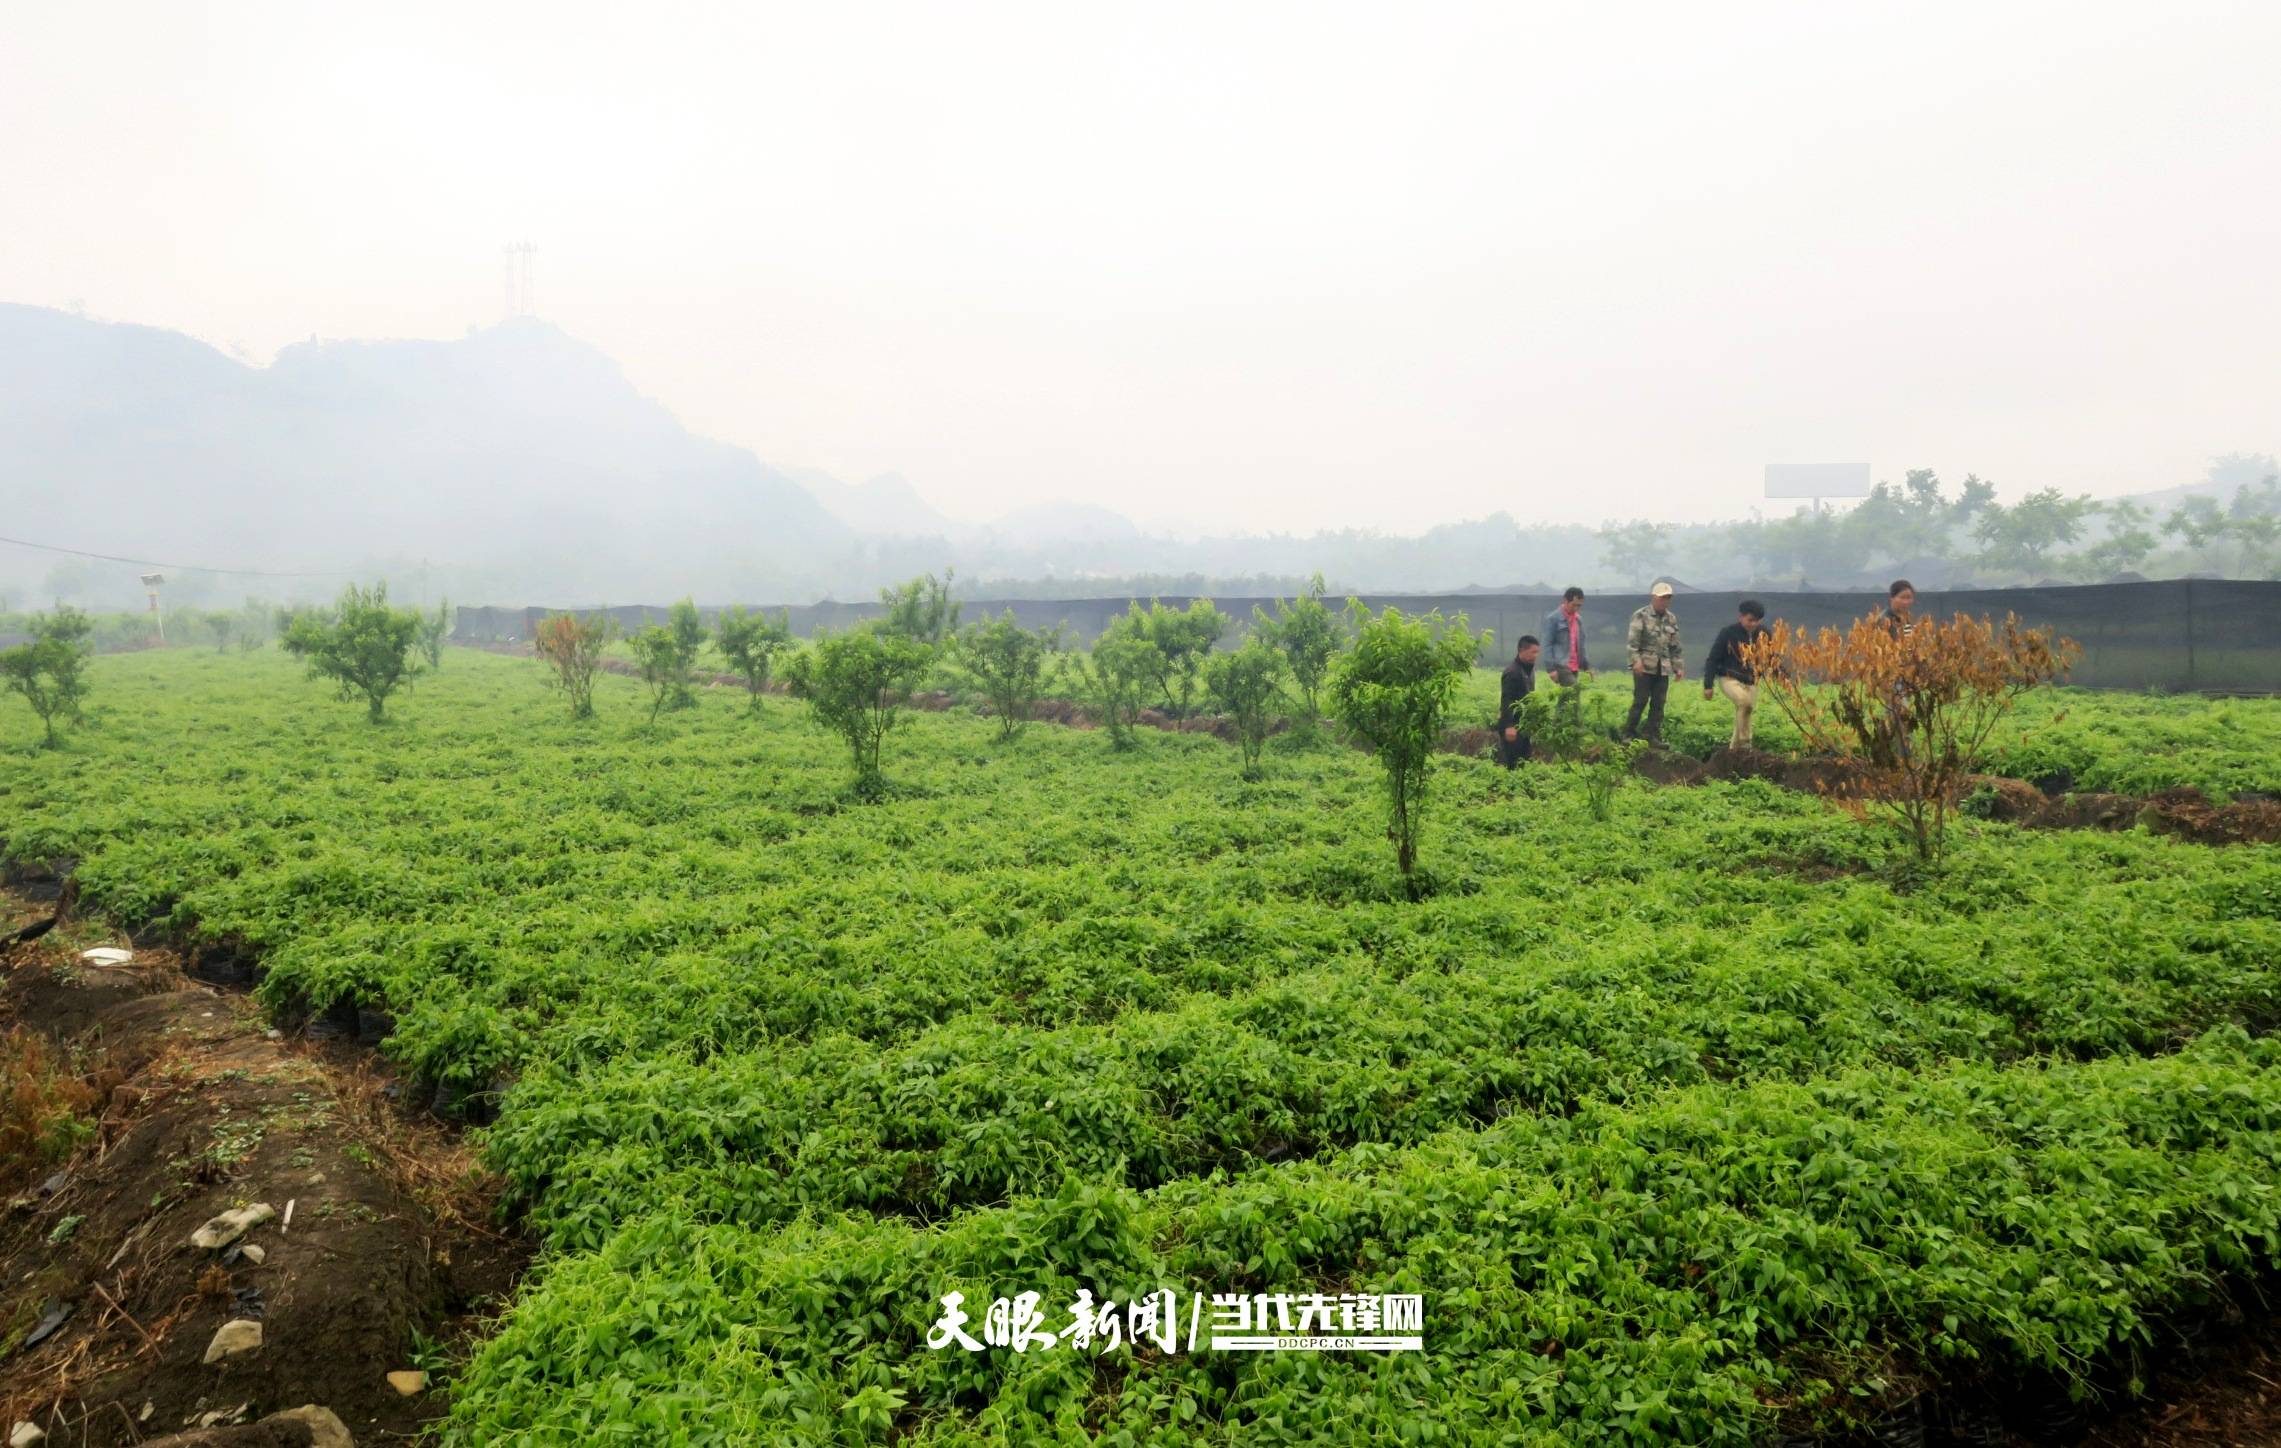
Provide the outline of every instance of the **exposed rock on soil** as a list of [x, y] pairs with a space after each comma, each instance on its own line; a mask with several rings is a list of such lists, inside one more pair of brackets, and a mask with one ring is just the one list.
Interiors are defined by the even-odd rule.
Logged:
[[[52, 937], [10, 951], [0, 989], [0, 1029], [22, 1029], [49, 1041], [52, 1057], [83, 1073], [97, 1132], [58, 1170], [0, 1210], [0, 1423], [31, 1422], [54, 1444], [300, 1445], [341, 1443], [335, 1427], [368, 1441], [413, 1431], [445, 1406], [440, 1394], [405, 1399], [385, 1379], [408, 1358], [415, 1327], [437, 1334], [480, 1251], [443, 1229], [351, 1127], [332, 1080], [318, 1062], [272, 1036], [250, 999], [185, 980], [167, 950], [139, 950], [132, 967], [88, 969]], [[60, 1305], [69, 1314], [35, 1343], [27, 1341]]]

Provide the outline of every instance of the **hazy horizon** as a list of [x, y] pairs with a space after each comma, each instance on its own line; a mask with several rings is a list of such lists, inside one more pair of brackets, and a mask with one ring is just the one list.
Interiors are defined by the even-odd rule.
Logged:
[[1992, 478], [2008, 499], [2047, 485], [2104, 496], [2191, 483], [2217, 454], [2278, 450], [2269, 344], [2281, 315], [2269, 260], [2281, 238], [2281, 101], [2263, 66], [2281, 47], [2281, 11], [2249, 6], [1768, 7], [1545, 15], [1499, 7], [1074, 10], [1062, 7], [786, 9], [628, 20], [596, 7], [406, 5], [383, 12], [133, 4], [17, 12], [0, 66], [0, 181], [38, 221], [0, 234], [0, 298], [188, 332], [256, 363], [306, 337], [457, 337], [502, 315], [502, 245], [536, 244], [536, 314], [602, 350], [694, 432], [851, 481], [899, 472], [945, 514], [974, 520], [1057, 499], [1108, 505], [1152, 528], [1225, 533], [1366, 527], [1401, 533], [1500, 511], [1548, 523], [1745, 516], [1767, 461], [1868, 461], [1880, 478], [1920, 465]]

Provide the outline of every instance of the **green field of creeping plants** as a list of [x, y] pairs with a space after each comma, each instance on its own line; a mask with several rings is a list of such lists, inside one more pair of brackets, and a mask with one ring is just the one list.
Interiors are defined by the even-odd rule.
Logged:
[[[1809, 797], [1754, 782], [1624, 790], [1597, 821], [1572, 769], [1439, 760], [1418, 900], [1396, 885], [1371, 761], [1338, 746], [1272, 747], [1255, 783], [1229, 745], [1150, 729], [1124, 754], [1095, 732], [1037, 725], [1010, 742], [970, 712], [916, 715], [887, 742], [883, 800], [848, 794], [845, 749], [791, 701], [720, 689], [650, 726], [639, 682], [603, 676], [592, 720], [573, 722], [530, 661], [459, 651], [371, 724], [284, 658], [173, 651], [97, 659], [87, 725], [47, 752], [27, 711], [0, 712], [0, 833], [15, 858], [76, 857], [86, 906], [258, 955], [265, 1001], [292, 1017], [350, 1002], [393, 1018], [386, 1051], [481, 1120], [483, 1150], [546, 1251], [496, 1332], [454, 1377], [453, 1443], [1739, 1442], [1873, 1418], [1929, 1384], [2059, 1377], [2120, 1384], [2174, 1321], [2205, 1319], [2281, 1261], [2281, 1051], [2264, 1037], [2281, 1003], [2281, 852], [1965, 821], [1940, 874], [1896, 872], [1894, 841]], [[1119, 1302], [1171, 1293], [1418, 1293], [1425, 1350], [1387, 1355], [927, 1347], [950, 1291], [969, 1307], [1035, 1290], [1055, 1330], [1080, 1290]], [[2105, 790], [2281, 788], [2281, 703], [2059, 694], [2033, 702], [1997, 765]], [[1725, 737], [1725, 709], [1674, 707], [1674, 742]]]

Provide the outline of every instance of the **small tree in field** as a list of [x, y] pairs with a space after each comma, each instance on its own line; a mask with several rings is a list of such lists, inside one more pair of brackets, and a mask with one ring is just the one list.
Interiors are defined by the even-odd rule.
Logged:
[[430, 671], [440, 670], [444, 642], [450, 631], [451, 609], [448, 599], [440, 600], [434, 614], [422, 617], [419, 638], [420, 650]]
[[424, 622], [417, 611], [389, 607], [385, 582], [366, 590], [351, 584], [329, 616], [312, 610], [295, 613], [280, 640], [286, 651], [308, 662], [310, 677], [335, 680], [343, 699], [364, 698], [370, 721], [379, 722], [384, 716], [384, 704], [390, 694], [421, 671], [414, 654]]
[[533, 635], [535, 653], [553, 671], [549, 684], [562, 690], [568, 701], [573, 719], [586, 719], [593, 715], [593, 682], [605, 650], [616, 630], [614, 620], [601, 613], [585, 620], [571, 613], [553, 613], [540, 622]]
[[1396, 847], [1398, 867], [1406, 880], [1413, 876], [1431, 766], [1457, 694], [1473, 666], [1481, 644], [1468, 631], [1468, 620], [1461, 614], [1446, 620], [1437, 612], [1410, 619], [1391, 606], [1376, 616], [1356, 601], [1348, 607], [1355, 629], [1355, 644], [1333, 673], [1330, 689], [1330, 712], [1376, 755], [1385, 772], [1389, 806], [1389, 835]]
[[1272, 619], [1261, 606], [1255, 606], [1255, 635], [1282, 652], [1300, 705], [1296, 726], [1310, 734], [1321, 718], [1321, 691], [1341, 643], [1337, 622], [1324, 602], [1325, 585], [1321, 573], [1315, 574], [1306, 592], [1289, 601], [1279, 600]]
[[205, 622], [215, 641], [217, 653], [227, 653], [232, 638], [236, 633], [242, 621], [239, 615], [230, 611], [216, 610], [206, 615]]
[[843, 633], [818, 635], [811, 647], [795, 655], [784, 671], [793, 694], [807, 702], [816, 721], [842, 736], [850, 747], [858, 794], [875, 797], [882, 790], [881, 745], [898, 721], [899, 708], [935, 657], [935, 651], [922, 642], [868, 623]]
[[1261, 758], [1276, 709], [1283, 696], [1282, 682], [1288, 667], [1284, 653], [1268, 642], [1255, 636], [1233, 651], [1213, 655], [1206, 665], [1206, 688], [1214, 706], [1235, 725], [1243, 757], [1243, 774], [1246, 779], [1259, 779]]
[[1857, 814], [1873, 810], [1891, 817], [1907, 834], [1920, 861], [1931, 864], [1943, 852], [1947, 822], [1979, 768], [1989, 737], [2023, 692], [2057, 681], [2076, 657], [2077, 646], [2042, 630], [2026, 629], [2009, 613], [2001, 625], [1965, 616], [1920, 622], [1905, 637], [1882, 618], [1863, 618], [1844, 631], [1826, 627], [1813, 634], [1779, 623], [1746, 647], [1746, 658], [1778, 707], [1793, 722], [1809, 749], [1855, 762], [1858, 776], [1837, 793]]
[[63, 605], [50, 614], [35, 615], [31, 621], [32, 641], [0, 651], [0, 682], [9, 691], [23, 696], [42, 722], [46, 748], [58, 745], [57, 717], [78, 721], [85, 692], [84, 670], [93, 650], [87, 640], [94, 624], [84, 612]]
[[1159, 676], [1160, 657], [1147, 639], [1111, 630], [1098, 638], [1089, 653], [1073, 660], [1072, 677], [1089, 712], [1107, 729], [1113, 749], [1128, 750], [1136, 745], [1135, 726], [1146, 691]]
[[689, 708], [696, 703], [691, 686], [692, 673], [707, 636], [702, 620], [692, 601], [686, 598], [671, 607], [667, 624], [646, 626], [631, 639], [636, 662], [654, 697], [649, 717], [653, 722], [661, 710]]
[[1154, 649], [1152, 681], [1167, 713], [1179, 719], [1192, 714], [1207, 656], [1225, 634], [1231, 620], [1209, 599], [1194, 599], [1185, 610], [1167, 608], [1161, 601], [1153, 601], [1145, 611], [1136, 601], [1125, 615], [1112, 621], [1103, 634], [1143, 641]]
[[940, 580], [930, 573], [911, 579], [899, 587], [881, 589], [880, 597], [884, 612], [878, 624], [883, 631], [902, 636], [937, 650], [946, 646], [957, 632], [961, 606], [950, 597], [953, 574], [948, 569]]
[[1023, 629], [1010, 607], [995, 619], [969, 624], [957, 638], [955, 671], [990, 702], [1003, 740], [1013, 739], [1027, 720], [1061, 648], [1060, 629]]
[[725, 662], [746, 681], [749, 708], [756, 710], [767, 687], [775, 657], [793, 645], [787, 610], [773, 623], [762, 613], [737, 606], [720, 616], [714, 641]]

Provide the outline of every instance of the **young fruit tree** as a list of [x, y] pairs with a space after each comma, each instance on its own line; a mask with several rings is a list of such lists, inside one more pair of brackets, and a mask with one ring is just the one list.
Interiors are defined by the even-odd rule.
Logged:
[[1060, 629], [1026, 629], [1018, 624], [1010, 607], [995, 619], [970, 624], [957, 636], [954, 669], [961, 679], [989, 702], [1003, 741], [1012, 739], [1027, 721], [1061, 650]]
[[297, 611], [280, 639], [285, 651], [308, 662], [310, 677], [335, 680], [342, 699], [364, 698], [371, 722], [383, 719], [385, 701], [398, 687], [417, 675], [421, 668], [414, 656], [424, 622], [418, 611], [389, 607], [385, 582], [366, 589], [350, 584], [330, 614], [319, 611]]
[[30, 620], [31, 641], [0, 651], [0, 685], [24, 698], [43, 723], [45, 747], [54, 748], [60, 743], [55, 724], [59, 717], [78, 721], [85, 692], [85, 668], [92, 651], [88, 638], [94, 624], [87, 614], [68, 606], [59, 606], [53, 613], [36, 615]]
[[1293, 726], [1303, 734], [1311, 734], [1321, 719], [1321, 691], [1341, 642], [1337, 622], [1324, 602], [1325, 586], [1321, 573], [1315, 574], [1305, 592], [1291, 600], [1278, 600], [1273, 618], [1260, 606], [1255, 606], [1255, 635], [1280, 651], [1286, 661], [1299, 707]]
[[1389, 838], [1395, 843], [1398, 867], [1407, 881], [1414, 872], [1432, 762], [1455, 700], [1481, 648], [1462, 613], [1445, 620], [1438, 611], [1412, 619], [1391, 606], [1375, 616], [1359, 602], [1349, 603], [1355, 644], [1333, 672], [1329, 691], [1331, 714], [1375, 754], [1385, 773], [1389, 807]]
[[1210, 599], [1194, 599], [1185, 610], [1167, 608], [1161, 601], [1153, 601], [1146, 611], [1135, 601], [1127, 614], [1112, 621], [1103, 634], [1144, 641], [1154, 649], [1152, 681], [1167, 713], [1178, 719], [1190, 716], [1201, 685], [1204, 662], [1231, 622]]
[[946, 647], [958, 630], [961, 606], [950, 598], [952, 574], [948, 569], [940, 580], [930, 573], [912, 579], [897, 588], [882, 588], [880, 595], [883, 613], [878, 625], [883, 631], [905, 637], [937, 650]]
[[419, 640], [420, 649], [429, 671], [440, 670], [444, 640], [450, 635], [451, 609], [448, 599], [440, 600], [434, 614], [422, 616]]
[[2000, 625], [1967, 616], [1921, 622], [1905, 633], [1877, 616], [1857, 620], [1846, 631], [1825, 627], [1814, 634], [1779, 622], [1745, 648], [1760, 685], [1798, 730], [1808, 749], [1854, 762], [1853, 778], [1832, 792], [1856, 814], [1881, 813], [1904, 829], [1921, 863], [1934, 863], [1944, 848], [1947, 822], [1978, 771], [1990, 736], [2023, 693], [2061, 678], [2080, 650], [2045, 630], [2026, 629], [2009, 613]]
[[692, 601], [686, 598], [671, 606], [667, 624], [647, 626], [632, 637], [632, 646], [640, 673], [652, 692], [651, 722], [662, 710], [692, 708], [696, 701], [691, 686], [692, 673], [707, 636], [702, 620]]
[[816, 721], [840, 735], [850, 747], [857, 794], [873, 798], [882, 792], [881, 744], [898, 722], [898, 710], [935, 658], [935, 651], [920, 641], [871, 623], [840, 633], [819, 635], [810, 647], [794, 655], [784, 671], [793, 694], [807, 702]]
[[1283, 700], [1283, 680], [1288, 667], [1284, 653], [1256, 635], [1232, 651], [1212, 655], [1205, 669], [1207, 693], [1214, 707], [1234, 724], [1242, 753], [1244, 778], [1256, 780], [1261, 776], [1261, 758], [1277, 707]]
[[593, 713], [592, 697], [594, 679], [607, 646], [616, 631], [614, 620], [604, 613], [585, 618], [569, 613], [555, 613], [542, 620], [532, 635], [536, 655], [551, 669], [550, 685], [560, 689], [567, 698], [573, 720], [589, 718]]
[[762, 612], [737, 606], [720, 616], [715, 635], [716, 647], [731, 669], [743, 678], [748, 692], [748, 707], [756, 712], [769, 683], [775, 657], [790, 648], [793, 642], [787, 609], [774, 623]]
[[1089, 653], [1075, 657], [1070, 675], [1087, 710], [1108, 732], [1112, 748], [1122, 751], [1136, 747], [1135, 726], [1146, 691], [1159, 676], [1160, 655], [1145, 638], [1110, 630], [1097, 639]]

